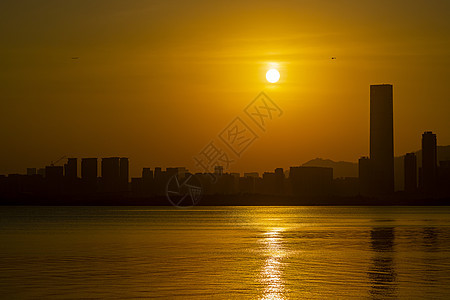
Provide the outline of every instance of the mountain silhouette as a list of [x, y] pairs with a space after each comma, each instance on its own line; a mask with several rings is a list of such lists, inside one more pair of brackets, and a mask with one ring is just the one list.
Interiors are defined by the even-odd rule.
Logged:
[[358, 177], [358, 164], [353, 162], [348, 162], [342, 161], [336, 162], [332, 160], [328, 159], [316, 158], [305, 163], [301, 166], [320, 167], [326, 167], [333, 168], [333, 178], [352, 177]]

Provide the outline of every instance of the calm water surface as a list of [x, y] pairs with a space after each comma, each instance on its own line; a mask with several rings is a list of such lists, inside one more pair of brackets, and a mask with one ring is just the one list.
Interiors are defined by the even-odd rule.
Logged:
[[444, 207], [197, 207], [189, 210], [163, 207], [0, 207], [0, 292], [3, 299], [28, 298], [153, 298], [205, 299], [214, 298], [223, 299], [372, 298], [450, 298], [450, 208]]

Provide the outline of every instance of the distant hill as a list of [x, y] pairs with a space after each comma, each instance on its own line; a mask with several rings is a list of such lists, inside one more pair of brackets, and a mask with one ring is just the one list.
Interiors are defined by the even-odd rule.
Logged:
[[334, 178], [347, 177], [358, 177], [358, 165], [357, 163], [341, 161], [337, 162], [333, 161], [329, 159], [316, 158], [305, 163], [301, 165], [303, 166], [326, 167], [333, 168], [333, 174]]
[[[341, 161], [337, 162], [329, 159], [316, 158], [305, 163], [301, 166], [329, 167], [333, 169], [334, 178], [347, 177], [358, 177], [358, 163]], [[404, 186], [404, 154], [403, 156], [395, 157], [394, 162], [395, 186], [396, 190], [403, 190]], [[438, 161], [450, 161], [450, 145], [446, 146], [438, 146], [437, 153]], [[418, 168], [421, 167], [422, 161], [422, 150], [414, 151], [417, 157]]]

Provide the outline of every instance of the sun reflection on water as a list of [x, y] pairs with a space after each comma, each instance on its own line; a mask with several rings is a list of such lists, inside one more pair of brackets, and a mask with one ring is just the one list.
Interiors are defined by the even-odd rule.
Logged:
[[264, 244], [265, 260], [261, 273], [261, 283], [264, 285], [264, 289], [260, 298], [261, 299], [286, 299], [285, 294], [284, 282], [282, 278], [283, 272], [282, 268], [283, 264], [282, 260], [284, 259], [285, 254], [285, 250], [282, 243], [282, 238], [280, 234], [283, 230], [282, 228], [277, 228], [265, 233], [262, 242]]

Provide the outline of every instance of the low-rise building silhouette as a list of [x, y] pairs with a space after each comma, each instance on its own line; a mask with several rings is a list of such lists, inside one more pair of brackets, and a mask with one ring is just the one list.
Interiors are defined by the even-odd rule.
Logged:
[[421, 185], [422, 189], [425, 193], [432, 193], [436, 190], [437, 184], [437, 139], [435, 134], [430, 131], [425, 131], [422, 136], [422, 181]]
[[361, 195], [366, 196], [372, 195], [373, 191], [372, 190], [372, 172], [371, 159], [367, 157], [361, 157], [358, 162], [359, 182], [359, 192]]
[[415, 153], [407, 153], [404, 158], [404, 188], [405, 192], [409, 194], [416, 193], [417, 191], [417, 159]]
[[37, 169], [35, 168], [27, 168], [27, 176], [29, 176], [36, 175], [37, 173]]
[[301, 166], [297, 167], [291, 167], [289, 177], [291, 182], [293, 194], [295, 195], [308, 196], [319, 196], [330, 195], [332, 191], [333, 172], [333, 168], [317, 167], [310, 167]]
[[122, 157], [120, 159], [120, 166], [119, 183], [119, 187], [121, 192], [126, 192], [128, 191], [129, 177], [129, 162], [128, 158]]

